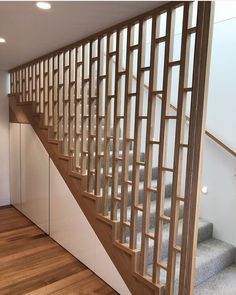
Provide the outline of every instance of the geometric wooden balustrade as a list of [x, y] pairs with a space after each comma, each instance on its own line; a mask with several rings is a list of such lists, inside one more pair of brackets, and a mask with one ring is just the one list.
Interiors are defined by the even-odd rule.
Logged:
[[[211, 3], [171, 2], [156, 9], [35, 60], [10, 71], [11, 83], [11, 94], [16, 97], [20, 106], [11, 100], [12, 111], [16, 116], [21, 109], [35, 129], [56, 164], [69, 161], [69, 169], [65, 167], [62, 173], [64, 178], [68, 178], [67, 183], [83, 209], [80, 199], [96, 201], [96, 208], [93, 214], [103, 223], [114, 228], [109, 242], [122, 252], [132, 256], [132, 279], [128, 279], [129, 283], [134, 280], [139, 282], [140, 289], [133, 287], [137, 295], [145, 290], [140, 287], [143, 283], [153, 292], [171, 294], [178, 288], [180, 294], [192, 294], [194, 274], [194, 261], [196, 245], [196, 231], [198, 212], [198, 199], [201, 150], [204, 127], [205, 91], [210, 23]], [[166, 190], [171, 182], [172, 187], [170, 199], [171, 209], [170, 214], [165, 213]], [[163, 231], [168, 223], [168, 252], [163, 260]], [[178, 238], [180, 208], [183, 208], [183, 227], [181, 231], [181, 242]], [[76, 190], [73, 178], [81, 182]], [[177, 108], [173, 115], [171, 104]], [[190, 120], [189, 127], [186, 123], [186, 115]], [[151, 215], [151, 206], [155, 207], [155, 212]], [[39, 128], [39, 116], [41, 124], [45, 130]]]

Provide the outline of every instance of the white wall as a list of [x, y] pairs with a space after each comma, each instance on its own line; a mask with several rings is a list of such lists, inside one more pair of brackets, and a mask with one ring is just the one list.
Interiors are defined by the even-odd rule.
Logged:
[[[227, 145], [236, 151], [236, 138], [235, 134], [236, 126], [236, 118], [235, 114], [236, 106], [236, 89], [235, 78], [236, 58], [235, 54], [236, 46], [236, 3], [232, 1], [215, 1], [215, 14], [212, 49], [211, 63], [209, 85], [208, 107], [207, 112], [206, 129], [223, 141]], [[213, 223], [214, 227], [213, 235], [217, 238], [232, 244], [236, 247], [236, 233], [234, 229], [236, 222], [236, 158], [234, 157], [206, 136], [205, 142], [204, 151], [202, 185], [208, 187], [208, 194], [202, 195], [201, 199], [200, 216]]]
[[0, 172], [0, 206], [7, 205], [10, 203], [9, 177], [9, 122], [8, 99], [7, 95], [8, 91], [8, 77], [7, 72], [0, 71], [0, 161], [1, 165]]
[[215, 1], [215, 21], [213, 33], [212, 49], [212, 53], [210, 67], [209, 92], [208, 101], [207, 119], [206, 124], [207, 129], [232, 148], [236, 150], [236, 138], [235, 134], [236, 126], [236, 118], [235, 114], [236, 106], [236, 88], [235, 77], [236, 59], [235, 55], [236, 47], [236, 2], [232, 1]]
[[236, 219], [236, 158], [231, 155], [210, 139], [208, 137], [205, 143], [203, 165], [203, 172], [202, 183], [208, 187], [208, 193], [201, 196], [201, 203], [200, 216], [205, 219], [213, 223], [214, 227], [214, 231], [213, 233], [214, 237], [232, 244], [236, 247], [236, 230], [235, 232]]

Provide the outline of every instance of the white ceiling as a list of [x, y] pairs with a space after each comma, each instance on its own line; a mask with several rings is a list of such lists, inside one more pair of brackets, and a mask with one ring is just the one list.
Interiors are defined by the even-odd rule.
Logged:
[[8, 43], [0, 44], [0, 70], [7, 70], [64, 46], [79, 40], [101, 30], [149, 10], [164, 4], [164, 1], [91, 1], [51, 1], [52, 6], [51, 10], [45, 11], [37, 8], [34, 1], [0, 1], [0, 36], [6, 39]]

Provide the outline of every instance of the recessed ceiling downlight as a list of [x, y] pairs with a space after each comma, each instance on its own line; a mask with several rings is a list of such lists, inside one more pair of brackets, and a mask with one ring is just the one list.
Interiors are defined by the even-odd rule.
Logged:
[[6, 43], [6, 40], [4, 38], [0, 37], [0, 43]]
[[51, 8], [51, 4], [47, 2], [38, 2], [37, 1], [36, 6], [41, 9], [47, 10]]

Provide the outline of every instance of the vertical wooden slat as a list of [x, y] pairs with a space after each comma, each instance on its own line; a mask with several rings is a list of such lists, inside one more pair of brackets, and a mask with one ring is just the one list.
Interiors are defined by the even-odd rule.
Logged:
[[186, 179], [186, 185], [185, 189], [186, 201], [184, 212], [183, 239], [182, 251], [181, 256], [180, 275], [179, 294], [193, 294], [196, 252], [197, 244], [198, 213], [200, 190], [202, 153], [204, 129], [206, 110], [206, 96], [208, 84], [206, 80], [209, 80], [209, 63], [208, 54], [210, 49], [209, 38], [211, 30], [213, 18], [211, 15], [211, 2], [198, 2], [198, 12], [196, 38], [194, 64], [193, 70], [192, 101], [190, 114], [189, 139], [189, 148], [187, 158], [187, 167], [188, 175]]
[[179, 196], [181, 187], [182, 166], [183, 151], [183, 147], [181, 147], [181, 143], [183, 139], [184, 126], [185, 122], [185, 112], [184, 97], [186, 94], [184, 91], [186, 80], [186, 76], [188, 61], [188, 49], [187, 45], [188, 39], [188, 32], [189, 6], [189, 2], [184, 3], [184, 9], [182, 30], [181, 51], [180, 71], [178, 99], [177, 112], [176, 130], [175, 139], [174, 162], [174, 168], [172, 190], [172, 200], [170, 230], [169, 241], [168, 260], [167, 283], [167, 293], [171, 294], [174, 293], [175, 272], [176, 266], [176, 252], [178, 229], [179, 209], [179, 205], [180, 201], [176, 198]]
[[106, 217], [109, 213], [109, 202], [108, 198], [109, 198], [108, 194], [109, 188], [109, 180], [110, 180], [108, 175], [109, 171], [109, 155], [111, 138], [110, 131], [110, 115], [111, 107], [110, 98], [108, 97], [109, 89], [109, 56], [110, 40], [110, 36], [111, 35], [107, 34], [106, 49], [106, 68], [105, 77], [106, 81], [105, 96], [105, 101], [106, 111], [105, 116], [104, 137], [104, 157], [103, 178], [103, 213]]
[[160, 278], [160, 267], [161, 253], [162, 241], [163, 221], [160, 217], [163, 215], [164, 201], [164, 188], [163, 169], [163, 165], [165, 161], [165, 144], [166, 140], [165, 135], [165, 118], [166, 110], [168, 106], [167, 104], [168, 96], [167, 98], [168, 88], [168, 81], [169, 67], [168, 69], [170, 47], [171, 25], [171, 14], [172, 12], [169, 8], [167, 11], [166, 31], [165, 54], [164, 66], [163, 89], [163, 94], [161, 114], [160, 137], [159, 151], [158, 162], [158, 174], [157, 178], [158, 180], [158, 184], [156, 204], [155, 229], [154, 249], [153, 264], [153, 275], [152, 277], [153, 283], [159, 283], [160, 281], [159, 276]]
[[74, 98], [74, 102], [75, 106], [74, 113], [75, 117], [74, 122], [75, 126], [74, 127], [74, 150], [73, 157], [74, 155], [73, 164], [73, 170], [77, 171], [77, 166], [78, 148], [78, 115], [79, 117], [78, 104], [78, 85], [77, 81], [78, 75], [78, 49], [76, 46], [75, 51], [75, 65], [74, 63], [75, 69], [75, 81]]
[[89, 109], [88, 118], [89, 116], [88, 123], [88, 176], [87, 191], [89, 192], [93, 192], [93, 165], [93, 148], [94, 144], [93, 129], [93, 120], [94, 112], [93, 107], [94, 101], [92, 98], [92, 64], [93, 66], [92, 59], [92, 40], [89, 45], [89, 86], [88, 93], [89, 91], [88, 97], [89, 95], [88, 101], [89, 105]]
[[76, 91], [76, 105], [77, 103], [76, 110], [76, 148], [75, 159], [76, 171], [79, 171], [81, 174], [81, 167], [82, 159], [81, 155], [82, 147], [82, 100], [81, 92], [82, 84], [82, 78], [81, 80], [82, 74], [82, 46], [78, 47], [77, 48], [77, 65], [76, 63], [77, 68], [77, 72]]
[[84, 77], [85, 73], [85, 45], [84, 43], [82, 50], [83, 50], [82, 57], [82, 120], [81, 124], [82, 126], [81, 130], [82, 134], [82, 142], [81, 161], [81, 172], [84, 176], [86, 173], [86, 147], [87, 135], [86, 137], [87, 132], [87, 128], [86, 123], [87, 125], [86, 110], [86, 103], [87, 105], [86, 98]]
[[[59, 53], [57, 56], [57, 66], [54, 58], [55, 58], [53, 55], [52, 60], [52, 79], [53, 83], [51, 87], [50, 88], [51, 93], [50, 98], [51, 102], [50, 103], [50, 121], [51, 125], [54, 125], [55, 123], [55, 127], [53, 129], [54, 133], [53, 135], [53, 139], [61, 140], [60, 139], [60, 105], [59, 86]], [[54, 68], [56, 64], [57, 70], [57, 80], [54, 76]]]
[[73, 129], [72, 124], [73, 126], [73, 110], [72, 112], [73, 106], [73, 99], [71, 91], [72, 87], [71, 82], [72, 81], [71, 78], [72, 64], [71, 66], [72, 60], [72, 50], [74, 49], [70, 49], [68, 53], [69, 55], [69, 67], [67, 71], [68, 79], [68, 155], [70, 156], [73, 150], [72, 143], [72, 139]]
[[96, 165], [95, 174], [95, 195], [100, 195], [101, 181], [101, 150], [102, 130], [102, 120], [101, 116], [102, 102], [100, 91], [101, 84], [100, 75], [101, 52], [101, 40], [102, 39], [98, 38], [97, 53], [97, 58], [98, 56], [97, 63], [97, 103], [96, 108], [97, 106], [96, 113], [96, 150], [95, 155], [96, 153], [95, 160]]
[[48, 94], [47, 89], [48, 91], [47, 84], [48, 86], [47, 79], [48, 76], [47, 75], [46, 69], [47, 71], [47, 60], [45, 60], [43, 61], [44, 73], [43, 77], [44, 81], [43, 89], [42, 92], [43, 90], [44, 104], [44, 125], [47, 126], [48, 126], [49, 116], [49, 105]]
[[121, 193], [122, 197], [121, 202], [121, 217], [120, 240], [121, 244], [125, 242], [125, 231], [126, 227], [125, 225], [127, 217], [128, 197], [128, 186], [127, 182], [128, 178], [128, 173], [129, 145], [130, 143], [128, 139], [130, 132], [130, 98], [128, 94], [129, 92], [129, 80], [131, 75], [129, 75], [130, 69], [130, 56], [131, 56], [129, 48], [130, 47], [131, 31], [131, 26], [127, 26], [127, 31], [126, 60], [125, 65], [126, 63], [125, 76], [125, 96], [124, 109], [126, 110], [124, 113], [124, 119], [123, 142], [123, 149], [122, 172], [122, 188]]
[[63, 93], [63, 154], [67, 156], [69, 155], [69, 96], [68, 89], [69, 91], [68, 76], [68, 69], [67, 58], [69, 53], [70, 52], [66, 51], [64, 53], [64, 70]]
[[[142, 229], [141, 252], [141, 265], [140, 270], [142, 275], [146, 275], [147, 248], [148, 246], [146, 235], [148, 231], [149, 227], [150, 209], [150, 192], [148, 192], [148, 186], [149, 188], [152, 176], [151, 170], [152, 168], [152, 154], [150, 142], [152, 138], [154, 118], [154, 112], [153, 108], [154, 102], [153, 96], [154, 74], [155, 69], [154, 66], [151, 66], [150, 69], [149, 85], [148, 102], [148, 111], [147, 115], [148, 119], [147, 123], [146, 144], [145, 168], [144, 191], [144, 197], [145, 195], [143, 206], [143, 220]], [[155, 51], [156, 19], [155, 14], [152, 18], [151, 44], [150, 65], [154, 65], [155, 55]]]
[[143, 31], [143, 21], [139, 22], [138, 46], [137, 74], [136, 95], [135, 123], [134, 142], [133, 170], [132, 185], [132, 189], [131, 212], [131, 217], [130, 226], [131, 230], [130, 235], [130, 246], [132, 250], [136, 248], [136, 242], [137, 231], [136, 227], [137, 219], [137, 215], [138, 213], [136, 207], [138, 205], [139, 183], [139, 173], [140, 165], [136, 163], [141, 159], [139, 159], [141, 142], [141, 128], [142, 128], [139, 116], [140, 115], [141, 101], [142, 98], [140, 94], [141, 90], [140, 88], [141, 72], [142, 49]]
[[[118, 97], [118, 86], [119, 80], [118, 76], [119, 68], [119, 55], [120, 35], [118, 30], [116, 33], [116, 54], [114, 55], [116, 59], [115, 64], [115, 75], [114, 80], [115, 78], [114, 100], [114, 111], [113, 132], [113, 147], [112, 174], [112, 198], [111, 219], [116, 221], [117, 217], [117, 202], [118, 180], [118, 168], [119, 146], [119, 138], [120, 120], [118, 116], [118, 115], [120, 108], [120, 97]], [[111, 57], [111, 61], [113, 64], [113, 61]]]

